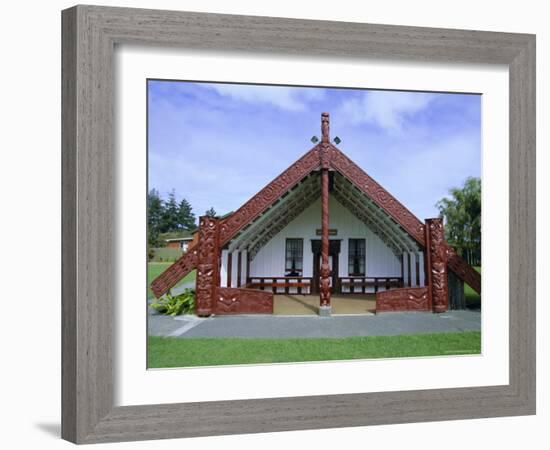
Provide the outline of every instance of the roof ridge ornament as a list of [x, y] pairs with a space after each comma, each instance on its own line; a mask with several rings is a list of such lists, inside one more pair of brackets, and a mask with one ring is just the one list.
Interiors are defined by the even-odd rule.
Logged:
[[321, 115], [321, 129], [322, 137], [321, 142], [324, 143], [330, 143], [329, 122], [329, 113], [325, 112], [324, 111]]
[[329, 121], [329, 113], [323, 112], [321, 115], [321, 131], [322, 135], [321, 142], [319, 148], [319, 152], [321, 167], [323, 169], [328, 169], [330, 165], [330, 144]]

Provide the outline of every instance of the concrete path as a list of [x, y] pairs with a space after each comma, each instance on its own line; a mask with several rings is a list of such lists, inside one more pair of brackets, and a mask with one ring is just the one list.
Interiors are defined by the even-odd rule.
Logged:
[[477, 311], [464, 311], [451, 311], [441, 314], [435, 314], [428, 312], [392, 312], [375, 315], [335, 316], [324, 318], [316, 316], [283, 316], [261, 315], [215, 316], [203, 319], [195, 316], [183, 316], [171, 317], [150, 313], [148, 325], [150, 335], [188, 338], [201, 337], [263, 337], [267, 338], [368, 336], [470, 331], [481, 331], [481, 313]]

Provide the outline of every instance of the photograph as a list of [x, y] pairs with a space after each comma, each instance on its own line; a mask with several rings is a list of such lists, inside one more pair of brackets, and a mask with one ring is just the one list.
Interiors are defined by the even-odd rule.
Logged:
[[147, 79], [147, 247], [147, 368], [160, 368], [481, 354], [481, 95], [473, 93], [424, 92], [314, 86], [292, 86]]

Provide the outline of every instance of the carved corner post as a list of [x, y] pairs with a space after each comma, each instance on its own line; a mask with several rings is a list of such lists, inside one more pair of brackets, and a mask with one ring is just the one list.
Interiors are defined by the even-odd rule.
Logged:
[[444, 235], [443, 219], [438, 218], [436, 219], [426, 219], [426, 224], [425, 228], [426, 236], [426, 250], [428, 273], [428, 282], [430, 302], [434, 312], [444, 312], [448, 310], [448, 284], [447, 261], [447, 254]]
[[331, 272], [329, 264], [329, 164], [329, 113], [322, 113], [321, 120], [321, 124], [322, 138], [320, 146], [321, 178], [321, 204], [322, 208], [321, 215], [321, 256], [320, 279], [320, 308], [319, 313], [322, 317], [331, 315], [331, 305], [330, 278]]
[[197, 265], [196, 292], [196, 312], [198, 316], [208, 316], [212, 314], [214, 308], [216, 291], [220, 280], [219, 269], [220, 253], [219, 230], [219, 220], [215, 218], [202, 215], [199, 219], [199, 243]]

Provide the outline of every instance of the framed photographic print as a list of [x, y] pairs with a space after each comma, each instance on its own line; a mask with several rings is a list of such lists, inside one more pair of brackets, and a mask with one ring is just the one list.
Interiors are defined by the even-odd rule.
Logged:
[[535, 102], [535, 39], [532, 35], [85, 6], [63, 10], [63, 438], [80, 443], [199, 436], [530, 414], [535, 412]]

